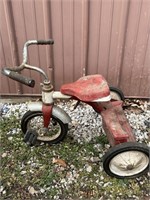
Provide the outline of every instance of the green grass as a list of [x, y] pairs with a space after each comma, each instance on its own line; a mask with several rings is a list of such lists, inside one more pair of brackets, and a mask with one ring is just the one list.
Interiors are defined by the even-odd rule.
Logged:
[[[60, 199], [99, 199], [103, 196], [103, 199], [118, 199], [122, 200], [127, 199], [135, 199], [134, 195], [139, 197], [139, 199], [144, 199], [149, 188], [148, 186], [149, 182], [147, 176], [144, 176], [139, 179], [121, 179], [112, 178], [105, 173], [102, 168], [102, 159], [98, 162], [91, 162], [89, 157], [97, 157], [106, 151], [105, 146], [108, 142], [104, 134], [99, 138], [95, 138], [94, 142], [79, 144], [68, 137], [60, 144], [50, 146], [48, 145], [42, 145], [35, 147], [28, 147], [23, 141], [23, 136], [21, 130], [16, 128], [20, 128], [20, 120], [13, 115], [9, 118], [3, 118], [1, 121], [1, 146], [0, 150], [1, 154], [1, 163], [0, 167], [1, 175], [1, 186], [3, 188], [1, 195], [1, 199], [9, 199], [13, 200], [26, 199], [54, 199], [57, 197]], [[67, 167], [65, 168], [53, 163], [53, 158], [58, 158], [62, 159], [67, 163]], [[35, 194], [30, 194], [28, 189], [30, 185], [32, 187], [39, 193]], [[101, 152], [94, 146], [100, 143], [102, 147]], [[17, 129], [17, 134], [12, 134], [13, 129]], [[87, 167], [91, 166], [91, 171], [87, 171]], [[63, 180], [67, 181], [67, 185], [64, 184]], [[142, 185], [139, 180], [143, 181]]]

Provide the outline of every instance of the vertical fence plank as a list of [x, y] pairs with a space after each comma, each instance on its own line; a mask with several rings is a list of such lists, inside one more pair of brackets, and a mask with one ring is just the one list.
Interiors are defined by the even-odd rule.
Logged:
[[132, 75], [133, 71], [134, 63], [134, 55], [136, 47], [137, 40], [138, 36], [139, 24], [141, 14], [142, 2], [141, 0], [137, 0], [136, 2], [131, 0], [130, 5], [129, 15], [128, 22], [126, 36], [126, 40], [124, 50], [124, 56], [122, 66], [122, 71], [120, 81], [120, 86], [125, 93], [127, 95], [131, 95], [130, 92], [130, 87], [136, 87], [133, 85], [131, 85], [131, 78], [136, 74]]
[[[139, 95], [140, 89], [140, 85], [143, 84], [142, 81], [143, 77], [142, 73], [144, 68], [144, 64], [145, 54], [147, 50], [148, 40], [149, 37], [148, 34], [150, 30], [149, 27], [150, 23], [150, 4], [146, 3], [149, 1], [142, 1], [140, 18], [139, 21], [139, 26], [137, 36], [137, 40], [135, 48], [133, 64], [132, 74], [131, 78], [130, 83], [131, 86], [133, 85], [135, 87], [131, 87], [129, 93], [133, 93], [137, 96]], [[149, 20], [147, 20], [148, 18]]]
[[[4, 1], [3, 4], [4, 14], [6, 18], [4, 19], [6, 19], [5, 23], [7, 23], [2, 25], [5, 26], [9, 29], [9, 31], [7, 37], [8, 37], [8, 41], [6, 42], [9, 42], [10, 48], [9, 46], [10, 50], [11, 62], [13, 66], [15, 66], [19, 65], [19, 60], [17, 52], [18, 52], [17, 46], [16, 43], [16, 38], [15, 31], [12, 8], [12, 2], [10, 1]], [[17, 93], [21, 94], [22, 92], [22, 88], [21, 84], [15, 82], [15, 83], [12, 83], [14, 81], [9, 81], [9, 88], [15, 91], [15, 89]], [[6, 32], [3, 32], [1, 33], [3, 38], [5, 39], [3, 40], [7, 40], [5, 33]], [[14, 84], [15, 84], [15, 88], [14, 85]], [[3, 24], [3, 21], [2, 22]], [[4, 46], [4, 43], [3, 44]], [[10, 65], [11, 67], [11, 64]]]
[[68, 1], [70, 2], [64, 1], [62, 1], [62, 17], [63, 35], [63, 55], [64, 77], [64, 83], [73, 81], [73, 64], [74, 58], [73, 60], [74, 52], [73, 46], [74, 44], [74, 31], [73, 16], [74, 12], [73, 1]]
[[126, 26], [128, 11], [129, 5], [129, 1], [118, 1], [120, 2], [115, 1], [114, 4], [114, 8], [112, 20], [112, 29], [111, 33], [110, 50], [108, 61], [107, 74], [107, 79], [109, 83], [118, 87], [119, 85], [120, 70], [121, 66], [123, 50], [124, 46], [125, 45], [124, 40], [126, 33]]

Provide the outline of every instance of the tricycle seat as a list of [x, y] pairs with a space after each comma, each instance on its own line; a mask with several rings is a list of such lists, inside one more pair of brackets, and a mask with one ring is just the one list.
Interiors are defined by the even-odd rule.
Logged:
[[79, 99], [79, 100], [87, 102], [96, 100], [97, 99], [103, 98], [109, 96], [110, 94], [109, 88], [107, 83], [103, 76], [101, 75], [95, 74], [97, 75], [91, 75], [85, 76], [72, 83], [65, 84], [61, 86], [61, 93], [64, 93], [62, 94], [73, 96]]

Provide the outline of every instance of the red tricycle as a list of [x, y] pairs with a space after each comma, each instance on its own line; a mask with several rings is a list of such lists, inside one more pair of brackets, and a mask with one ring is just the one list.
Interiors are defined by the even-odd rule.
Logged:
[[103, 128], [106, 134], [111, 147], [106, 153], [103, 158], [103, 167], [106, 173], [117, 178], [132, 178], [137, 177], [147, 172], [149, 168], [149, 149], [145, 144], [137, 143], [135, 137], [123, 111], [122, 105], [124, 96], [121, 90], [113, 87], [109, 87], [103, 76], [98, 74], [85, 76], [72, 83], [62, 85], [60, 91], [54, 91], [51, 83], [46, 73], [41, 68], [27, 64], [28, 53], [27, 48], [30, 45], [45, 45], [55, 43], [52, 39], [48, 40], [29, 40], [24, 44], [23, 53], [23, 62], [19, 67], [7, 68], [3, 68], [2, 73], [10, 78], [20, 82], [31, 87], [34, 87], [35, 81], [32, 79], [24, 76], [19, 73], [24, 69], [34, 70], [42, 74], [43, 78], [43, 83], [41, 84], [42, 90], [42, 101], [28, 103], [28, 107], [29, 111], [26, 112], [22, 118], [21, 123], [21, 127], [24, 134], [24, 141], [31, 145], [35, 145], [36, 142], [39, 141], [51, 144], [55, 144], [63, 140], [67, 133], [69, 124], [72, 120], [64, 110], [54, 103], [55, 99], [71, 100], [72, 99], [77, 101], [76, 107], [81, 102], [87, 103], [89, 105], [98, 113], [102, 116], [102, 120]]

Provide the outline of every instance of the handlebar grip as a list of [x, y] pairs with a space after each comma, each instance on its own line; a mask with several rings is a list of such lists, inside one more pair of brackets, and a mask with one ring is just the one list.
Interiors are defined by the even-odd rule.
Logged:
[[54, 40], [50, 39], [48, 40], [37, 40], [37, 45], [53, 45], [54, 44]]
[[2, 75], [3, 73], [6, 77], [7, 76], [12, 79], [19, 82], [24, 84], [30, 87], [34, 87], [35, 83], [35, 81], [33, 79], [23, 76], [20, 74], [16, 72], [8, 70], [9, 69], [2, 69]]

